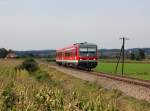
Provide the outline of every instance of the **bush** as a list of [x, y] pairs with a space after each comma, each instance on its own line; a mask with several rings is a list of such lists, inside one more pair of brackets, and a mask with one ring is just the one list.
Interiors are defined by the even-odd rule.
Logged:
[[0, 58], [5, 58], [7, 56], [8, 52], [5, 48], [1, 48], [0, 51]]
[[23, 65], [18, 66], [19, 69], [24, 69], [30, 72], [33, 72], [39, 69], [38, 63], [33, 59], [29, 59], [25, 60], [22, 64]]

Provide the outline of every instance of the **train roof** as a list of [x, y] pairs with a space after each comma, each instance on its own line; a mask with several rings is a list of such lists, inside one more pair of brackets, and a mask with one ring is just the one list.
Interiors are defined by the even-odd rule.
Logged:
[[56, 51], [59, 51], [67, 49], [72, 48], [76, 46], [97, 46], [97, 45], [93, 43], [84, 42], [82, 43], [76, 43], [71, 46], [59, 49]]
[[93, 45], [97, 45], [93, 43], [84, 42], [82, 43], [77, 43], [73, 45], [84, 45], [88, 46], [89, 44], [89, 46]]

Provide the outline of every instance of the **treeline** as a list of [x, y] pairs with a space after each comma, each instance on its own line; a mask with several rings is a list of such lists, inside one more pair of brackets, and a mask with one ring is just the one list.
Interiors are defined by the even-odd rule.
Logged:
[[[125, 50], [125, 58], [127, 59], [136, 60], [139, 61], [137, 60], [142, 60], [148, 58], [148, 56], [146, 54], [145, 50], [141, 49], [137, 49], [135, 50]], [[104, 50], [106, 51], [100, 50], [99, 52], [100, 58], [103, 59], [113, 59], [118, 58], [120, 54], [120, 50], [119, 49], [116, 49], [112, 50], [106, 50], [108, 51]]]
[[130, 59], [133, 60], [142, 60], [146, 58], [145, 51], [141, 49], [138, 49], [138, 50], [130, 53]]
[[29, 57], [38, 58], [54, 58], [56, 53], [56, 51], [54, 50], [35, 50], [31, 51], [14, 51], [18, 57], [23, 58]]
[[4, 48], [0, 48], [0, 58], [5, 58], [8, 54], [8, 53], [12, 51], [10, 50], [8, 50]]

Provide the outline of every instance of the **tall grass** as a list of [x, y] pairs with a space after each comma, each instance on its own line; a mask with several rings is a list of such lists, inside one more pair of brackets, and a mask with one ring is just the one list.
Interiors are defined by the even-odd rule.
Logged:
[[108, 95], [106, 90], [103, 89], [94, 85], [90, 85], [87, 83], [78, 79], [75, 79], [64, 74], [51, 68], [48, 68], [44, 66], [40, 66], [40, 70], [30, 73], [28, 71], [24, 70], [15, 70], [15, 67], [22, 62], [8, 61], [1, 61], [0, 64], [0, 111], [118, 111], [119, 107], [118, 106], [118, 97], [120, 97], [120, 93], [119, 93], [115, 91]]
[[[47, 72], [41, 69], [38, 71], [34, 72], [34, 74], [32, 74], [25, 70], [15, 70], [15, 66], [19, 65], [16, 63], [13, 64], [9, 61], [3, 61], [4, 65], [3, 66], [1, 61], [0, 66], [0, 98], [0, 110], [5, 111], [115, 111], [117, 110], [115, 102], [108, 100], [100, 93], [96, 96], [90, 96], [88, 97], [78, 91], [68, 90], [68, 93], [66, 93], [66, 89], [62, 87], [60, 81], [55, 79], [53, 79], [53, 76], [48, 74], [50, 73], [53, 74], [51, 72]], [[54, 69], [51, 70], [54, 71]]]

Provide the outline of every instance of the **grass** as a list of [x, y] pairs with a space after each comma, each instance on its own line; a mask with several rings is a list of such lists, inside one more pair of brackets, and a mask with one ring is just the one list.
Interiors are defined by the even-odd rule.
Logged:
[[[125, 62], [128, 63], [150, 63], [150, 59], [146, 59], [139, 61], [135, 60], [125, 59]], [[100, 59], [101, 62], [112, 63], [116, 63], [117, 62], [117, 58], [112, 58], [114, 59]]]
[[[150, 63], [125, 63], [124, 68], [124, 75], [127, 76], [136, 78], [146, 80], [150, 80]], [[114, 74], [116, 65], [116, 63], [104, 62], [100, 62], [96, 68], [95, 70], [101, 72], [111, 73]], [[122, 70], [122, 66], [120, 63], [118, 69], [117, 74], [120, 74], [121, 76]]]
[[30, 73], [25, 70], [19, 70], [15, 71], [14, 69], [17, 65], [21, 63], [23, 61], [11, 60], [2, 60], [4, 61], [0, 61], [0, 110], [3, 111], [142, 111], [149, 111], [150, 107], [150, 104], [146, 102], [142, 102], [132, 98], [127, 97], [122, 95], [122, 93], [116, 90], [107, 90], [99, 86], [97, 86], [97, 83], [90, 83], [67, 75], [52, 68], [49, 68], [45, 65], [40, 65], [40, 70], [37, 71], [33, 73]]

